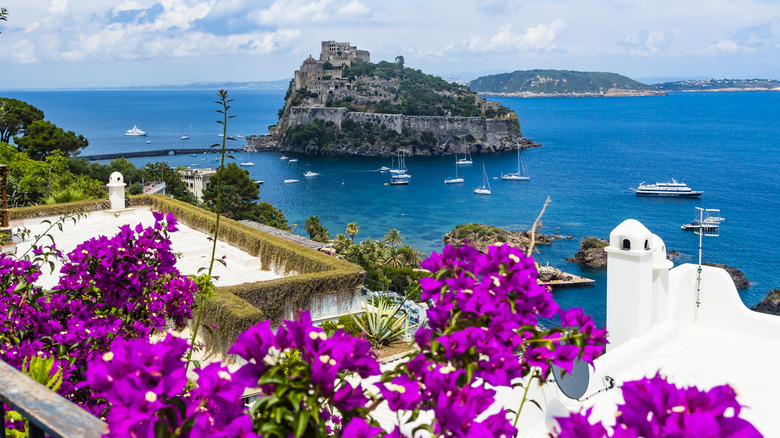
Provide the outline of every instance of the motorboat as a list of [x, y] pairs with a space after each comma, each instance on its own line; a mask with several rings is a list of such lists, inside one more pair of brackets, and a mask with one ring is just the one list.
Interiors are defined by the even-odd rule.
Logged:
[[182, 140], [188, 140], [190, 138], [189, 135], [183, 135], [179, 138]]
[[131, 129], [126, 131], [124, 135], [129, 136], [147, 136], [147, 132], [140, 130], [136, 125]]
[[289, 157], [283, 155], [278, 158], [281, 160], [287, 160], [288, 158]]
[[285, 182], [283, 183], [296, 183], [300, 181], [297, 179], [287, 179], [283, 181]]
[[317, 172], [308, 171], [304, 173], [305, 178], [306, 177], [313, 177], [318, 176], [321, 174]]
[[386, 166], [383, 166], [378, 169], [379, 172], [385, 172], [390, 170], [390, 168]]
[[401, 175], [393, 175], [391, 178], [390, 185], [409, 185], [410, 175], [403, 174]]
[[263, 180], [255, 180], [254, 182], [257, 184], [261, 185], [265, 183], [264, 182]]
[[724, 219], [724, 218], [716, 216], [711, 216], [701, 220], [695, 220], [691, 223], [682, 225], [680, 229], [687, 231], [694, 231], [713, 232], [717, 230], [720, 224]]
[[297, 159], [289, 159], [289, 162], [296, 162], [299, 160]]
[[684, 183], [678, 182], [672, 178], [672, 182], [668, 182], [651, 184], [640, 183], [638, 188], [634, 189], [637, 196], [673, 197], [698, 197], [704, 192], [700, 191], [694, 191]]
[[475, 189], [474, 188], [474, 192], [475, 194], [486, 195], [491, 195], [491, 191], [488, 178], [486, 172], [485, 167], [483, 162], [483, 184], [482, 186]]
[[250, 161], [245, 161], [247, 162], [242, 162], [238, 165], [246, 167], [250, 167], [255, 165], [254, 163]]

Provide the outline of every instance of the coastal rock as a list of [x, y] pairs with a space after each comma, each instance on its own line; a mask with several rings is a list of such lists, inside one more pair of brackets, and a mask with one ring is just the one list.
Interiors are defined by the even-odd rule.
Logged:
[[753, 310], [759, 312], [775, 315], [780, 315], [780, 289], [772, 289], [766, 296], [762, 301], [755, 305], [750, 308]]
[[734, 267], [731, 267], [723, 264], [707, 263], [702, 263], [703, 265], [721, 268], [727, 271], [731, 277], [735, 285], [738, 290], [747, 288], [750, 286], [750, 282], [742, 271]]
[[[527, 251], [530, 241], [530, 232], [523, 232], [511, 231], [489, 225], [473, 223], [455, 226], [457, 227], [444, 236], [443, 241], [446, 245], [450, 245], [457, 247], [463, 246], [465, 242], [482, 252], [485, 252], [488, 246], [499, 245], [506, 243], [511, 246], [519, 248], [523, 251]], [[552, 237], [541, 234], [537, 232], [535, 235], [535, 245], [551, 245], [553, 240]]]
[[582, 266], [593, 268], [599, 268], [607, 266], [607, 255], [603, 248], [609, 245], [609, 241], [593, 237], [584, 237], [581, 242], [581, 249], [576, 253], [574, 257], [570, 257], [566, 259], [569, 262], [576, 263]]

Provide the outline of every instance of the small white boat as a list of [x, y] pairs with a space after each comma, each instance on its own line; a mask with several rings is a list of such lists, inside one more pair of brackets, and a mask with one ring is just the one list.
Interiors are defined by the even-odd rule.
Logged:
[[187, 135], [183, 135], [179, 138], [182, 140], [188, 140], [190, 137]]
[[501, 174], [501, 178], [504, 180], [517, 181], [526, 181], [531, 179], [528, 175], [521, 157], [520, 147], [518, 145], [517, 166], [517, 172], [513, 173]]
[[456, 160], [456, 165], [469, 165], [473, 164], [472, 158], [468, 150], [468, 146], [464, 143], [464, 157]]
[[237, 133], [236, 138], [243, 138], [243, 135], [239, 134], [238, 135]]
[[288, 158], [289, 157], [283, 155], [278, 158], [281, 160], [287, 160]]
[[249, 161], [245, 162], [242, 162], [238, 165], [248, 167], [256, 165], [253, 162]]
[[391, 179], [407, 180], [411, 179], [411, 175], [406, 173], [401, 173], [403, 174], [396, 174], [391, 177]]
[[152, 142], [148, 140], [147, 139], [146, 143], [149, 144]]
[[463, 183], [464, 179], [461, 174], [459, 177], [458, 170], [457, 156], [456, 158], [456, 168], [455, 166], [456, 171], [456, 175], [453, 177], [446, 178], [444, 181], [445, 184], [452, 184]]
[[126, 131], [124, 135], [129, 136], [146, 136], [147, 132], [140, 130], [136, 125], [131, 129]]
[[409, 183], [409, 179], [407, 178], [398, 178], [397, 175], [391, 178], [390, 185], [408, 185]]
[[283, 181], [285, 182], [283, 183], [296, 183], [300, 181], [297, 179], [287, 179]]
[[489, 182], [484, 165], [484, 162], [483, 165], [483, 171], [484, 181], [482, 187], [481, 187], [474, 189], [474, 193], [476, 194], [485, 195], [491, 195], [491, 190], [489, 184]]
[[255, 180], [255, 183], [261, 185], [265, 182], [262, 180]]
[[306, 177], [312, 177], [319, 176], [320, 174], [320, 173], [309, 171], [308, 171], [304, 173], [305, 178]]
[[390, 168], [386, 166], [383, 166], [378, 169], [379, 172], [385, 172], [390, 170]]
[[296, 162], [299, 160], [297, 159], [289, 159], [289, 162]]

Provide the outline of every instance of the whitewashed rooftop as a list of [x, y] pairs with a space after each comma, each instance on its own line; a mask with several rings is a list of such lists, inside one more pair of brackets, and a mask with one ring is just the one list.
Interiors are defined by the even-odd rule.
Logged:
[[[67, 220], [63, 225], [63, 232], [56, 227], [50, 231], [59, 249], [66, 253], [71, 251], [79, 244], [91, 238], [102, 235], [115, 236], [122, 225], [136, 226], [139, 222], [145, 227], [154, 225], [154, 219], [150, 207], [143, 206], [116, 213], [104, 211], [89, 212], [86, 218], [82, 218], [74, 225], [72, 220]], [[281, 277], [273, 272], [261, 270], [259, 258], [222, 241], [217, 241], [216, 258], [225, 257], [226, 267], [219, 263], [214, 263], [213, 274], [219, 278], [214, 283], [218, 286], [227, 286], [251, 282], [263, 281]], [[172, 249], [181, 255], [176, 265], [180, 272], [185, 275], [197, 275], [200, 268], [204, 267], [208, 268], [213, 242], [209, 240], [206, 233], [196, 230], [180, 222], [177, 226], [179, 231], [171, 233]], [[43, 233], [49, 226], [43, 220], [56, 221], [57, 217], [43, 217], [21, 221], [12, 221], [10, 225], [13, 229], [23, 226], [32, 231], [29, 238], [18, 245], [17, 254], [20, 255], [29, 249], [35, 235]], [[54, 276], [47, 267], [42, 270], [42, 275], [37, 284], [46, 288], [50, 288], [56, 285], [59, 271], [61, 265], [57, 265]]]

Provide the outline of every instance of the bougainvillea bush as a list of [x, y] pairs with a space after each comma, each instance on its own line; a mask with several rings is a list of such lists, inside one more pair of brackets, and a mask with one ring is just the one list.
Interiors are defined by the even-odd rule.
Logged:
[[[82, 243], [67, 255], [63, 255], [54, 244], [47, 246], [33, 245], [30, 257], [15, 258], [3, 254], [0, 259], [0, 358], [20, 370], [25, 361], [34, 356], [55, 358], [52, 374], [59, 368], [63, 374], [63, 381], [58, 392], [98, 414], [102, 413], [103, 406], [96, 404], [88, 388], [77, 385], [84, 381], [87, 362], [95, 356], [104, 353], [119, 340], [140, 339], [148, 341], [151, 335], [164, 329], [167, 320], [181, 328], [191, 316], [193, 295], [198, 291], [193, 281], [181, 275], [175, 267], [175, 258], [168, 233], [176, 231], [176, 222], [171, 214], [154, 213], [155, 224], [148, 228], [123, 226], [115, 237], [102, 236]], [[48, 291], [34, 285], [41, 273], [41, 261], [59, 258], [62, 264], [59, 281], [54, 290]]]
[[[579, 309], [563, 310], [557, 306], [549, 289], [538, 284], [534, 259], [507, 245], [490, 247], [484, 255], [470, 246], [444, 248], [421, 264], [434, 275], [421, 280], [422, 297], [431, 303], [427, 326], [419, 328], [413, 337], [417, 348], [398, 367], [382, 372], [368, 342], [337, 329], [331, 336], [313, 324], [307, 311], [273, 329], [267, 320], [242, 333], [228, 352], [244, 364], [232, 372], [220, 363], [196, 369], [188, 382], [185, 357], [191, 348], [188, 342], [170, 335], [158, 343], [149, 343], [151, 333], [161, 330], [167, 318], [178, 325], [189, 319], [196, 285], [176, 273], [167, 233], [175, 230], [175, 218], [158, 214], [154, 228], [124, 227], [114, 239], [100, 238], [86, 242], [67, 256], [57, 291], [41, 291], [32, 286], [38, 271], [33, 263], [1, 258], [2, 299], [4, 359], [16, 365], [34, 353], [55, 357], [67, 374], [70, 397], [107, 419], [110, 436], [207, 437], [402, 437], [412, 429], [441, 437], [508, 437], [517, 435], [516, 422], [526, 396], [514, 407], [493, 408], [496, 387], [519, 386], [525, 388], [546, 382], [553, 364], [570, 371], [576, 359], [592, 363], [607, 343], [606, 333]], [[729, 389], [711, 390], [708, 398], [691, 390], [672, 390], [665, 381], [647, 380], [623, 385], [626, 402], [621, 408], [621, 425], [612, 436], [709, 436], [676, 433], [687, 428], [719, 427], [721, 432], [739, 431], [748, 437], [752, 427], [738, 417], [740, 407]], [[557, 437], [609, 435], [601, 424], [588, 429], [587, 412], [561, 420]], [[372, 415], [379, 406], [397, 414], [394, 429], [384, 431]], [[560, 328], [539, 330], [537, 318], [560, 318]], [[241, 396], [248, 390], [259, 396], [250, 406], [244, 406]], [[640, 425], [642, 418], [653, 421], [651, 426]]]

